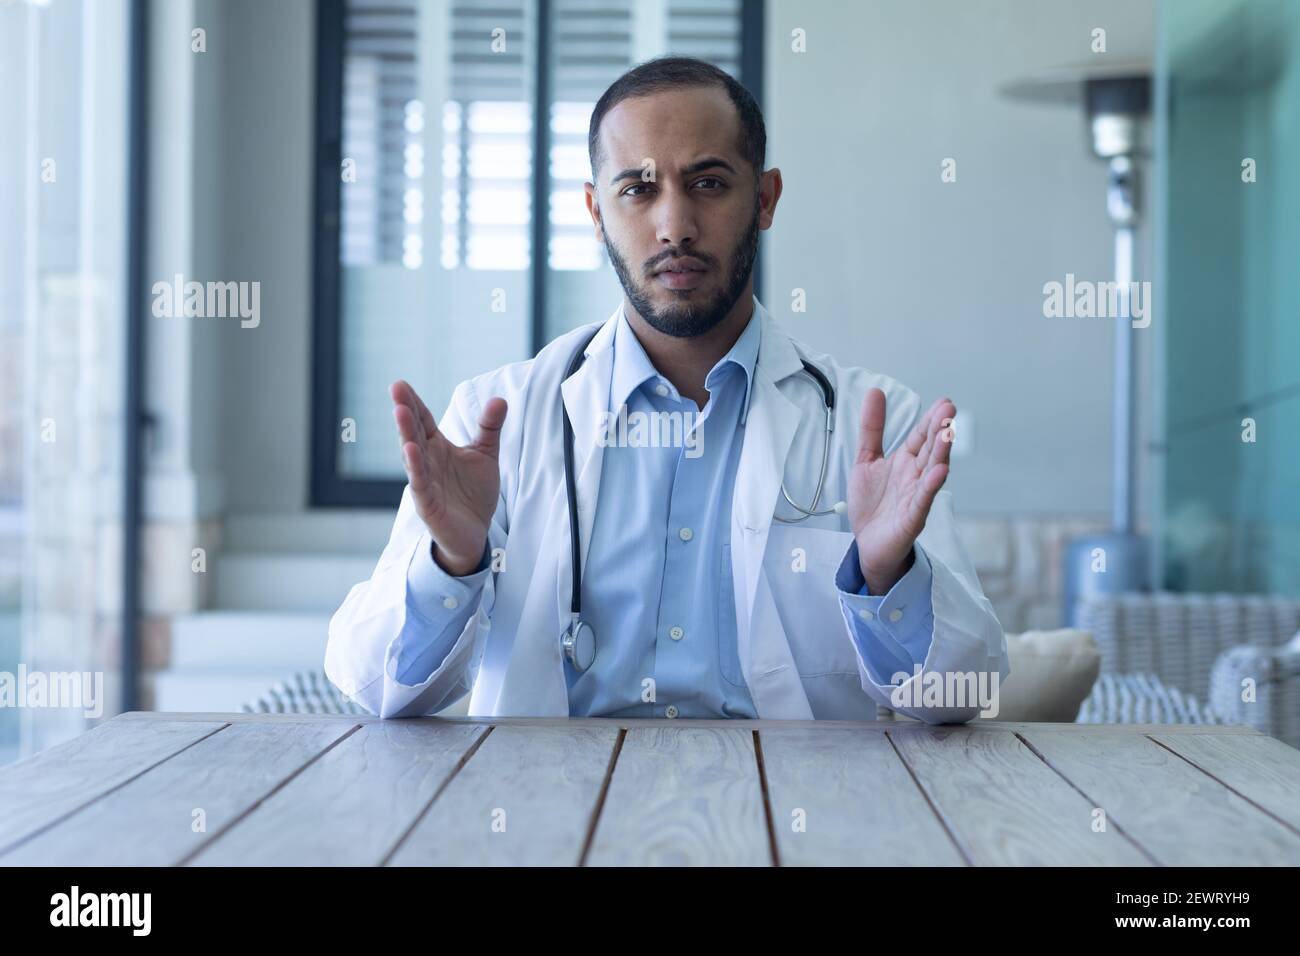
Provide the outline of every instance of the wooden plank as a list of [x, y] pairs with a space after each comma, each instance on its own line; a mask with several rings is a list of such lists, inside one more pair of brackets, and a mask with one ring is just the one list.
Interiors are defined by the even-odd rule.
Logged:
[[674, 726], [638, 727], [628, 731], [620, 751], [586, 861], [590, 865], [770, 865], [772, 861], [764, 807], [751, 730], [732, 727], [702, 728], [672, 722]]
[[[1111, 827], [1120, 828], [1162, 864], [1187, 866], [1300, 865], [1300, 837], [1200, 770], [1147, 737], [1128, 737], [1080, 728], [1066, 735], [1058, 731], [1030, 732], [1025, 738], [1044, 758], [1083, 791], [1092, 805], [1104, 809]], [[1233, 740], [1228, 746], [1239, 747], [1243, 741]]]
[[619, 731], [613, 727], [510, 726], [496, 727], [402, 843], [390, 861], [392, 865], [477, 865], [548, 866], [577, 864], [610, 766]]
[[[1037, 756], [1015, 735], [978, 729], [932, 727], [922, 732], [889, 733], [892, 741], [969, 859], [977, 865], [1143, 865], [1150, 862], [1129, 839], [1112, 827], [1101, 833], [1091, 830], [1093, 804]], [[1131, 739], [1123, 734], [1109, 734], [1111, 740]]]
[[175, 721], [164, 719], [144, 721], [123, 721], [113, 718], [85, 733], [0, 770], [0, 854], [93, 802], [108, 792], [229, 725], [220, 721]]
[[[932, 725], [908, 719], [870, 721], [699, 719], [690, 719], [693, 727], [756, 730], [801, 727], [815, 727], [825, 729], [847, 728], [887, 732], [915, 729], [924, 731]], [[665, 725], [665, 718], [587, 718], [483, 717], [448, 716], [444, 717], [400, 718], [405, 722], [424, 722], [442, 724], [469, 724], [484, 727], [517, 724], [527, 726], [610, 726], [615, 728], [656, 727]], [[114, 718], [118, 720], [152, 720], [161, 717], [178, 720], [242, 722], [288, 721], [305, 719], [357, 723], [382, 723], [383, 719], [369, 715], [328, 715], [217, 713], [175, 713], [129, 712]], [[1257, 729], [1244, 725], [1192, 725], [1115, 724], [1103, 726], [1116, 733], [1139, 736], [1153, 733], [1194, 734], [1262, 735]], [[1060, 729], [1097, 727], [1103, 725], [1080, 725], [1072, 723], [1043, 723], [1007, 722], [979, 719], [965, 725], [943, 725], [949, 729], [964, 727], [975, 730], [1015, 733], [1033, 729]]]
[[420, 815], [486, 729], [478, 726], [402, 720], [387, 720], [363, 725], [186, 862], [196, 865], [367, 866], [379, 864]]
[[[138, 866], [174, 865], [193, 854], [357, 725], [302, 721], [279, 723], [240, 723], [206, 738], [91, 804], [0, 858], [3, 865]], [[201, 828], [196, 830], [195, 810], [202, 810]]]
[[1300, 751], [1272, 737], [1262, 736], [1237, 739], [1214, 736], [1157, 734], [1153, 739], [1171, 749], [1246, 798], [1270, 812], [1296, 829], [1300, 831]]
[[963, 865], [966, 861], [885, 735], [848, 729], [791, 728], [761, 731], [759, 741], [780, 865], [902, 866]]

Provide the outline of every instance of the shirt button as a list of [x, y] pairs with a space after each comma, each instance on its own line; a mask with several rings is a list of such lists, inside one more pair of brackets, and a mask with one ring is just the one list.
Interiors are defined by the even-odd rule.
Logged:
[[666, 709], [665, 713], [668, 718], [676, 718], [679, 712], [677, 707], [674, 705], [669, 705]]
[[672, 639], [679, 641], [684, 637], [684, 630], [679, 626], [675, 626], [670, 629], [669, 634]]
[[661, 383], [655, 386], [656, 393], [660, 396], [666, 396], [669, 394], [669, 390], [667, 386]]
[[453, 596], [446, 596], [442, 602], [444, 607], [449, 610], [453, 610], [458, 607], [458, 600]]
[[889, 620], [896, 623], [903, 618], [903, 611], [900, 609], [893, 609], [889, 615]]
[[693, 536], [693, 531], [688, 527], [682, 527], [678, 533], [680, 538], [683, 542], [687, 542], [691, 540]]
[[865, 621], [869, 621], [873, 620], [875, 616], [871, 610], [863, 608], [865, 609], [859, 609], [858, 614], [861, 619]]

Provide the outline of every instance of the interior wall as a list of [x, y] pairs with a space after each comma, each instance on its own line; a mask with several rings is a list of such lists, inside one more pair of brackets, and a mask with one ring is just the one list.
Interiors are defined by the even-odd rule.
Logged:
[[[1090, 155], [1081, 110], [1014, 103], [998, 93], [1003, 83], [1073, 63], [1091, 67], [1151, 55], [1155, 0], [1098, 0], [1084, 4], [1018, 0], [873, 0], [867, 3], [768, 0], [766, 99], [770, 164], [782, 168], [785, 186], [773, 230], [766, 234], [766, 302], [794, 334], [843, 360], [891, 375], [921, 394], [924, 405], [945, 394], [973, 421], [971, 454], [954, 462], [950, 485], [963, 514], [1109, 514], [1110, 497], [1113, 322], [1102, 319], [1051, 319], [1043, 317], [1044, 283], [1075, 277], [1105, 282], [1113, 276], [1113, 240], [1105, 209], [1105, 166]], [[1146, 443], [1147, 367], [1153, 334], [1138, 329], [1140, 448]], [[1134, 277], [1150, 278], [1150, 201]], [[1140, 453], [1140, 514], [1147, 512], [1148, 464]], [[1090, 52], [1094, 28], [1106, 30], [1106, 54]], [[941, 182], [941, 162], [956, 160], [956, 182]], [[806, 293], [807, 312], [791, 311], [796, 288]], [[807, 52], [792, 50], [795, 30], [803, 30]]]

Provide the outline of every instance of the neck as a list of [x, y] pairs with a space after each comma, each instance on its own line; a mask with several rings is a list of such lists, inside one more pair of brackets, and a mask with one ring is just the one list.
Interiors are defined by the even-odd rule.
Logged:
[[691, 337], [679, 337], [666, 334], [650, 326], [634, 308], [625, 296], [624, 311], [630, 325], [655, 368], [672, 383], [680, 394], [693, 400], [702, 409], [709, 398], [704, 382], [709, 372], [734, 345], [754, 314], [752, 278], [725, 318], [706, 333]]

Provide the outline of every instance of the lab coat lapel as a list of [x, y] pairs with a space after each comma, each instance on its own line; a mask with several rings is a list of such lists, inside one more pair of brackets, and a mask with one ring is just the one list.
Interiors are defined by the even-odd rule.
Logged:
[[786, 459], [802, 417], [799, 407], [782, 393], [776, 383], [801, 369], [803, 365], [789, 338], [774, 324], [765, 310], [755, 299], [756, 319], [764, 323], [737, 475], [732, 508], [733, 571], [736, 577], [738, 648], [758, 717], [776, 719], [813, 719], [785, 634], [771, 614], [755, 615], [756, 598], [762, 577], [763, 558], [784, 474]]

